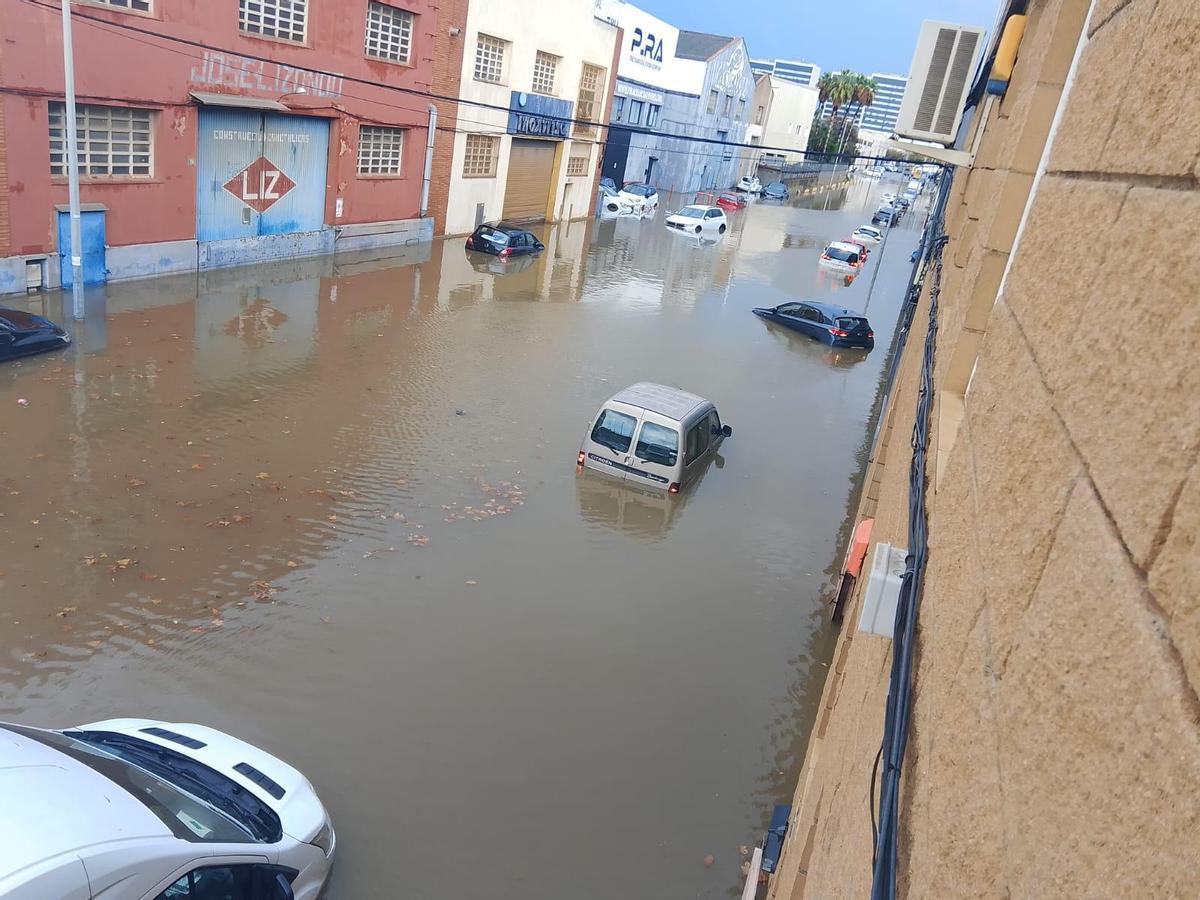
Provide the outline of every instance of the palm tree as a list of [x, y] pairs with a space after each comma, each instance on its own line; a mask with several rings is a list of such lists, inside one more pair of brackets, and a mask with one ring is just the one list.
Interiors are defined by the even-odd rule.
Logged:
[[[818, 89], [819, 111], [827, 101], [831, 104], [831, 116], [822, 152], [828, 152], [828, 138], [832, 131], [833, 125], [841, 108], [853, 98], [852, 73], [846, 72], [837, 73], [824, 73], [818, 81]], [[821, 89], [824, 82], [824, 90]]]
[[[873, 103], [876, 87], [875, 80], [857, 73], [848, 72], [842, 74], [844, 78], [844, 85], [845, 103], [854, 103], [860, 111]], [[845, 115], [843, 119], [842, 131], [839, 140], [837, 153], [840, 157], [844, 150], [844, 144], [849, 124], [849, 115]]]

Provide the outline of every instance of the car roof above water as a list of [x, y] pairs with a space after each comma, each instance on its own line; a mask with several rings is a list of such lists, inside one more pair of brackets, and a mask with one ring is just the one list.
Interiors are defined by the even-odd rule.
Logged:
[[680, 389], [649, 382], [641, 382], [626, 388], [610, 398], [609, 402], [617, 402], [645, 409], [674, 420], [681, 421], [698, 408], [712, 405], [708, 400]]

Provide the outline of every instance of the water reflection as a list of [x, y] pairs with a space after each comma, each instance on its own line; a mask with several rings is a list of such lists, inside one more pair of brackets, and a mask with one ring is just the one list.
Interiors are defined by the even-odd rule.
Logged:
[[[665, 231], [660, 216], [540, 228], [546, 250], [517, 272], [479, 271], [457, 241], [105, 287], [86, 292], [91, 316], [67, 352], [0, 367], [0, 498], [0, 714], [20, 721], [58, 725], [128, 714], [209, 722], [276, 751], [314, 778], [337, 819], [343, 856], [330, 898], [394, 896], [400, 871], [404, 896], [634, 898], [663, 883], [677, 896], [718, 896], [739, 881], [737, 846], [757, 838], [770, 804], [782, 798], [815, 712], [831, 636], [820, 616], [840, 553], [837, 531], [853, 498], [884, 354], [857, 357], [763, 327], [750, 308], [836, 292], [845, 306], [863, 308], [867, 285], [820, 282], [816, 249], [861, 222], [875, 198], [854, 188], [828, 210], [759, 203], [733, 216], [723, 241], [699, 247]], [[725, 465], [671, 499], [575, 475], [575, 456], [588, 416], [618, 387], [645, 378], [709, 395], [737, 430]], [[916, 231], [910, 215], [869, 262], [884, 267], [869, 306], [878, 341], [889, 345]], [[63, 296], [51, 293], [23, 303], [61, 321]], [[479, 849], [475, 866], [459, 865], [463, 843]], [[782, 234], [812, 240], [779, 251]]]

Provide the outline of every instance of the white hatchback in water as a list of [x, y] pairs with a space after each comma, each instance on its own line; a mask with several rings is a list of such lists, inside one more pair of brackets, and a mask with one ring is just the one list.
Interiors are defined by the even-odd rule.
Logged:
[[118, 719], [57, 731], [0, 723], [0, 896], [8, 900], [196, 900], [316, 900], [331, 869], [335, 839], [330, 819], [310, 784], [296, 769], [254, 746], [208, 727], [135, 719]]
[[669, 229], [696, 234], [701, 234], [707, 232], [725, 233], [727, 229], [727, 219], [723, 210], [719, 206], [697, 205], [690, 205], [682, 208], [666, 218], [665, 223]]

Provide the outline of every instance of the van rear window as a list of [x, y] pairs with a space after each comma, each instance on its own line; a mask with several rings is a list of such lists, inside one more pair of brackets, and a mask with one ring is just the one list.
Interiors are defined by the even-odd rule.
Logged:
[[678, 434], [676, 430], [650, 422], [643, 422], [636, 447], [635, 454], [638, 459], [667, 466], [674, 466], [677, 460], [678, 446]]
[[609, 409], [604, 409], [591, 432], [591, 439], [596, 443], [618, 452], [629, 452], [637, 420], [632, 416]]

